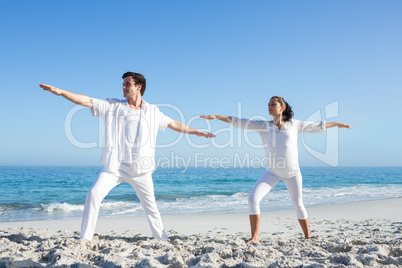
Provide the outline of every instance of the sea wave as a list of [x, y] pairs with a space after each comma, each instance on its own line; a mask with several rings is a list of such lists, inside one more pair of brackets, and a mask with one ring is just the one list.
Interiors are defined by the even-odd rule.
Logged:
[[[41, 204], [41, 209], [43, 212], [50, 213], [68, 213], [78, 211], [83, 211], [84, 207], [84, 205], [69, 204], [64, 202], [64, 203]], [[140, 205], [138, 202], [138, 204], [131, 202], [124, 202], [118, 201], [120, 202], [105, 202], [101, 203], [101, 205], [100, 209], [103, 210], [112, 210], [119, 209], [117, 210], [128, 209], [132, 209], [133, 205]]]
[[67, 213], [75, 211], [82, 211], [84, 207], [84, 205], [76, 205], [65, 203], [53, 203], [49, 204], [41, 204], [41, 208], [43, 212], [50, 213]]
[[357, 185], [349, 187], [329, 187], [309, 188], [303, 189], [303, 199], [306, 205], [330, 204], [351, 203], [349, 202], [365, 201], [389, 198], [395, 198], [402, 197], [402, 185], [396, 184], [390, 184], [388, 185]]
[[[247, 213], [248, 209], [248, 193], [242, 192], [238, 192], [228, 195], [220, 195], [216, 194], [202, 196], [182, 197], [171, 199], [157, 199], [157, 206], [161, 214], [197, 214], [220, 213], [231, 213], [242, 212]], [[396, 185], [356, 185], [349, 187], [327, 187], [303, 188], [303, 199], [306, 207], [320, 205], [339, 204], [380, 199], [402, 197], [402, 185], [394, 184]], [[75, 217], [81, 217], [84, 206], [83, 204], [71, 204], [66, 202], [60, 203], [55, 202], [48, 204], [42, 204], [38, 207], [15, 205], [8, 205], [0, 204], [0, 214], [4, 220], [37, 219]], [[135, 216], [144, 214], [141, 204], [137, 201], [108, 201], [101, 203], [100, 216]], [[261, 211], [268, 211], [284, 209], [291, 209], [291, 203], [287, 189], [279, 188], [273, 190], [263, 198], [260, 204]]]

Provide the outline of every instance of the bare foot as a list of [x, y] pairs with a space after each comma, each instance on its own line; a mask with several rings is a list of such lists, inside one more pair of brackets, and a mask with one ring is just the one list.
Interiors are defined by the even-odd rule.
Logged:
[[92, 247], [92, 245], [91, 241], [90, 241], [86, 239], [80, 239], [80, 243], [81, 249], [91, 249]]
[[245, 243], [248, 244], [255, 242], [253, 243], [255, 243], [259, 242], [258, 238], [251, 238], [250, 240]]

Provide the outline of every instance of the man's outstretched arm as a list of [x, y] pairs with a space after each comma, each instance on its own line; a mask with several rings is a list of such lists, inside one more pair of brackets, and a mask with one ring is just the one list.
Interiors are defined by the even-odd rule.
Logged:
[[76, 104], [86, 107], [93, 108], [92, 98], [88, 97], [89, 96], [74, 93], [64, 90], [48, 85], [44, 84], [43, 84], [38, 85], [44, 90], [48, 91], [58, 96], [61, 96], [70, 101]]
[[215, 135], [198, 130], [190, 127], [178, 121], [174, 120], [173, 120], [169, 123], [168, 127], [173, 130], [179, 132], [183, 133], [196, 135], [199, 136], [203, 136], [209, 138], [215, 137]]

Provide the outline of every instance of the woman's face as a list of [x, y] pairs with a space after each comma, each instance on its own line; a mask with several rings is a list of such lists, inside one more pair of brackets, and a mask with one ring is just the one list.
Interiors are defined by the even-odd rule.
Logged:
[[273, 116], [277, 116], [281, 115], [284, 109], [284, 107], [275, 99], [271, 99], [268, 105], [268, 108], [269, 114]]

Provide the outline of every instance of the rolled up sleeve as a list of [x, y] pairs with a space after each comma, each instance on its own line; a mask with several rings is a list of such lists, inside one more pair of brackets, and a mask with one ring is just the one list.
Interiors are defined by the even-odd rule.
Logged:
[[235, 116], [230, 116], [232, 120], [231, 125], [232, 125], [237, 128], [242, 129], [246, 129], [252, 131], [259, 131], [266, 128], [266, 121], [260, 120], [252, 120], [241, 118], [233, 117]]
[[165, 115], [161, 112], [158, 113], [160, 113], [159, 117], [160, 115], [159, 124], [159, 129], [163, 131], [165, 130], [168, 125], [169, 125], [172, 120], [171, 118]]
[[298, 128], [298, 132], [307, 133], [318, 133], [322, 132], [326, 130], [326, 122], [324, 121], [313, 122], [305, 121], [297, 121]]
[[107, 100], [106, 101], [94, 98], [92, 98], [92, 101], [93, 105], [91, 109], [91, 114], [94, 116], [100, 117], [104, 117], [105, 114], [108, 109], [109, 104]]

